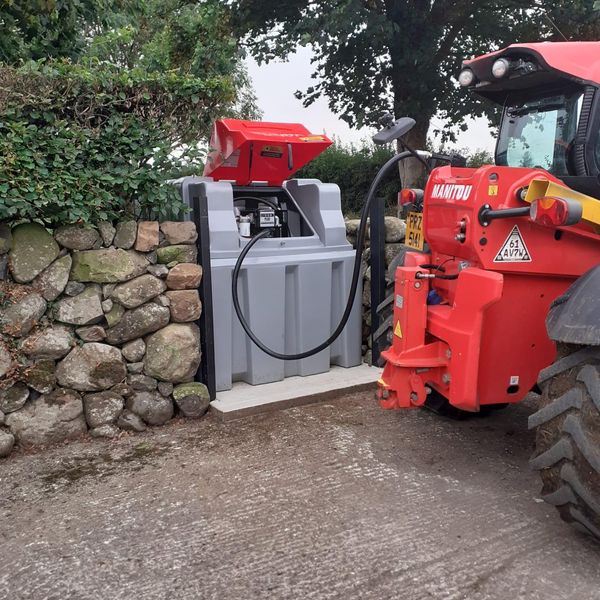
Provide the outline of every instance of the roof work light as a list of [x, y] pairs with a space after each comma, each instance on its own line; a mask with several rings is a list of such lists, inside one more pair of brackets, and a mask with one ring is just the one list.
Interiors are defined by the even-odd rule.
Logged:
[[495, 78], [499, 79], [505, 77], [508, 73], [510, 69], [510, 62], [505, 58], [500, 58], [493, 63], [492, 68], [492, 74]]

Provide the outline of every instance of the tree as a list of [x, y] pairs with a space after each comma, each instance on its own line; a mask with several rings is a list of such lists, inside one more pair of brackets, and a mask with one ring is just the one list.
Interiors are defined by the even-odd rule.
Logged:
[[236, 98], [224, 111], [227, 115], [251, 118], [259, 116], [254, 93], [246, 72], [227, 6], [219, 0], [31, 0], [27, 2], [8, 0], [0, 5], [0, 63], [15, 65], [31, 60], [66, 59], [73, 63], [95, 57], [102, 64], [108, 63], [125, 69], [140, 68], [149, 73], [174, 72], [199, 78], [226, 77], [236, 91]]
[[128, 4], [121, 9], [119, 26], [108, 27], [94, 36], [84, 54], [113, 64], [129, 68], [142, 68], [148, 72], [175, 72], [201, 78], [217, 75], [230, 78], [236, 93], [236, 100], [228, 110], [229, 115], [250, 118], [260, 117], [254, 93], [243, 62], [238, 40], [235, 35], [228, 7], [219, 0], [203, 0], [192, 2], [185, 0], [146, 0], [141, 2], [130, 0]]
[[494, 164], [494, 157], [491, 152], [487, 150], [478, 148], [473, 151], [466, 149], [463, 152], [459, 151], [459, 153], [467, 158], [467, 166], [471, 168], [478, 168], [485, 165], [490, 165]]
[[[419, 123], [404, 139], [413, 147], [425, 147], [432, 117], [436, 114], [456, 127], [441, 132], [442, 141], [454, 138], [456, 128], [465, 128], [465, 117], [492, 113], [491, 109], [458, 87], [455, 77], [464, 58], [479, 55], [514, 42], [533, 39], [562, 39], [561, 34], [578, 39], [595, 39], [600, 29], [594, 0], [520, 2], [509, 0], [281, 0], [275, 2], [257, 2], [253, 0], [232, 0], [237, 26], [249, 49], [259, 62], [286, 56], [299, 45], [311, 45], [314, 51], [314, 85], [296, 94], [308, 106], [322, 95], [328, 98], [330, 108], [352, 126], [373, 126], [385, 112], [413, 116]], [[405, 175], [406, 185], [413, 185], [420, 174], [416, 161]]]
[[30, 0], [23, 2], [16, 0], [7, 0], [0, 5], [0, 62], [14, 64], [24, 60], [36, 60], [52, 58], [65, 58], [76, 60], [87, 45], [89, 38], [100, 31], [118, 24], [123, 15], [128, 13], [133, 4], [130, 0], [60, 0], [51, 2], [47, 0]]

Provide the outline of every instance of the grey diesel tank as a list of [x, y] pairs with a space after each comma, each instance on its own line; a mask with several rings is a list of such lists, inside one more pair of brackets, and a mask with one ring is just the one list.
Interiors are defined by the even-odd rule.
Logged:
[[174, 182], [180, 189], [184, 202], [191, 206], [190, 185], [199, 185], [200, 194], [207, 206], [212, 286], [215, 376], [217, 392], [230, 389], [235, 381], [259, 384], [277, 381], [293, 375], [311, 375], [328, 371], [331, 365], [350, 367], [361, 364], [361, 307], [362, 289], [358, 288], [351, 315], [343, 332], [330, 347], [313, 356], [301, 360], [283, 361], [271, 357], [255, 346], [245, 333], [234, 310], [231, 291], [233, 270], [240, 253], [249, 240], [249, 228], [273, 227], [273, 237], [259, 240], [245, 260], [239, 278], [239, 292], [243, 313], [255, 335], [271, 349], [286, 354], [295, 354], [314, 347], [328, 338], [342, 317], [350, 288], [354, 263], [354, 250], [347, 240], [338, 186], [314, 180], [290, 180], [275, 188], [263, 186], [238, 187], [229, 182], [187, 177]]

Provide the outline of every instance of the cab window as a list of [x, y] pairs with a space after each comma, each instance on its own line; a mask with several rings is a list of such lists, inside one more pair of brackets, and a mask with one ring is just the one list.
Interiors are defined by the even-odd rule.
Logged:
[[576, 135], [583, 98], [583, 90], [577, 90], [572, 92], [545, 96], [508, 104], [504, 114], [497, 146], [496, 161], [498, 165], [518, 167], [537, 167], [542, 168], [557, 176], [572, 175], [569, 162], [571, 148]]

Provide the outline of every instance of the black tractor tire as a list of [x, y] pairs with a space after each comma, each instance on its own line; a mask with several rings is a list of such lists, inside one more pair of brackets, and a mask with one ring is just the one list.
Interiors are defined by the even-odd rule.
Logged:
[[562, 519], [600, 540], [600, 347], [558, 344], [558, 357], [555, 363], [540, 373], [539, 383], [542, 390], [539, 410], [529, 417], [529, 429], [536, 429], [536, 450], [530, 462], [532, 468], [539, 471], [542, 481], [542, 498], [557, 509]]
[[[390, 347], [393, 340], [393, 323], [394, 301], [395, 275], [397, 267], [403, 265], [406, 251], [410, 250], [407, 246], [402, 245], [398, 253], [391, 262], [387, 270], [386, 285], [386, 295], [385, 299], [377, 308], [377, 313], [379, 317], [379, 326], [373, 335], [373, 344], [380, 352]], [[376, 365], [383, 368], [385, 361], [380, 355]]]

